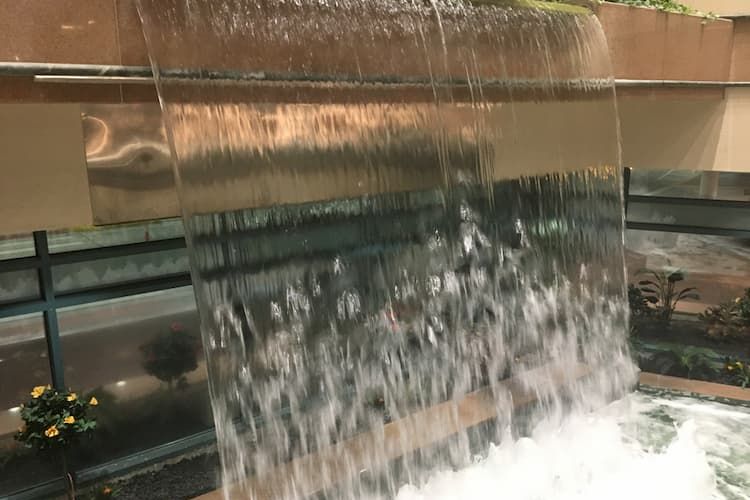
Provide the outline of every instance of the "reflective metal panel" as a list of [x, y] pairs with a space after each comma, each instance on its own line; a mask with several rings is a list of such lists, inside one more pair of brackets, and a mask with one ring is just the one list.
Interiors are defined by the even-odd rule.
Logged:
[[171, 165], [171, 158], [158, 104], [154, 103], [132, 104], [82, 104], [82, 114], [86, 156], [94, 224], [109, 224], [176, 216], [180, 213]]

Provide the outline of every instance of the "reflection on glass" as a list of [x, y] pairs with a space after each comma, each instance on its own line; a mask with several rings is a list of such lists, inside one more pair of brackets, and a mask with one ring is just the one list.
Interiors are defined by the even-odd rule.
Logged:
[[128, 224], [100, 227], [89, 227], [78, 230], [54, 231], [48, 233], [49, 253], [55, 253], [112, 246], [181, 237], [184, 235], [181, 219], [167, 219], [134, 224]]
[[628, 206], [628, 221], [645, 222], [730, 229], [750, 230], [750, 204], [747, 208], [739, 207], [725, 207], [697, 206], [686, 203], [674, 204], [638, 202], [631, 201]]
[[730, 237], [634, 230], [627, 230], [626, 235], [627, 261], [631, 283], [639, 279], [635, 274], [638, 270], [646, 268], [658, 271], [680, 269], [687, 273], [682, 285], [696, 287], [700, 297], [700, 301], [685, 301], [678, 304], [677, 311], [696, 313], [702, 312], [710, 305], [715, 305], [741, 295], [744, 289], [750, 286], [750, 240]]
[[629, 193], [635, 195], [646, 195], [670, 197], [699, 198], [709, 198], [725, 200], [733, 200], [750, 201], [750, 173], [705, 171], [675, 170], [639, 170], [635, 169], [631, 171]]
[[4, 236], [0, 235], [0, 261], [5, 260], [23, 257], [33, 256], [35, 253], [33, 238], [30, 234], [25, 234], [23, 235], [16, 235]]
[[146, 294], [59, 310], [59, 315], [66, 384], [76, 391], [95, 394], [100, 403], [98, 411], [100, 426], [91, 443], [84, 448], [76, 459], [80, 465], [98, 463], [157, 445], [212, 427], [212, 420], [207, 391], [205, 363], [199, 339], [199, 323], [191, 286], [177, 289]]
[[39, 297], [38, 272], [33, 270], [25, 270], [9, 272], [0, 272], [0, 304], [15, 302], [28, 299], [34, 299]]
[[28, 399], [30, 390], [33, 386], [49, 384], [51, 379], [49, 369], [43, 323], [41, 313], [0, 320], [0, 497], [10, 492], [44, 481], [52, 476], [53, 471], [49, 463], [42, 461], [14, 441], [13, 435], [22, 423], [19, 414], [19, 405]]
[[188, 269], [188, 258], [185, 248], [171, 250], [88, 261], [54, 266], [52, 270], [54, 286], [57, 292], [64, 292], [155, 277], [186, 273]]

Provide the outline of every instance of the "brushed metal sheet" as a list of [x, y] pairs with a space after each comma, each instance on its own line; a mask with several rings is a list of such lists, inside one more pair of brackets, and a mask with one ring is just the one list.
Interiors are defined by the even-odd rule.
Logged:
[[179, 216], [179, 206], [173, 177], [172, 162], [159, 107], [157, 103], [131, 103], [127, 104], [83, 104], [81, 108], [86, 159], [94, 223], [101, 225]]

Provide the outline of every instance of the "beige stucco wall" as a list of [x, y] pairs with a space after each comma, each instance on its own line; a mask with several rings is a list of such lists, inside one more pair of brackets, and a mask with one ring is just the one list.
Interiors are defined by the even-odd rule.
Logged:
[[750, 88], [726, 89], [726, 99], [725, 112], [721, 121], [721, 131], [713, 164], [711, 168], [715, 170], [750, 172], [750, 113]]
[[623, 161], [625, 165], [634, 168], [712, 170], [750, 172], [750, 143], [747, 139], [750, 128], [750, 88], [726, 89], [724, 99], [709, 97], [694, 96], [681, 99], [676, 98], [656, 99], [645, 97], [622, 97], [618, 103], [621, 122]]
[[42, 229], [68, 228], [92, 224], [91, 209], [85, 164], [80, 113], [80, 107], [75, 104], [1, 104], [0, 109], [0, 193], [0, 234], [13, 234]]

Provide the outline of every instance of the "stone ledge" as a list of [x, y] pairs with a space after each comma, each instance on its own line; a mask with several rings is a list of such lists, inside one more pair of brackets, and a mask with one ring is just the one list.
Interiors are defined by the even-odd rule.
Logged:
[[646, 372], [641, 372], [639, 376], [639, 383], [647, 386], [701, 395], [721, 398], [743, 402], [750, 402], [750, 389], [741, 388], [741, 387], [669, 376]]

